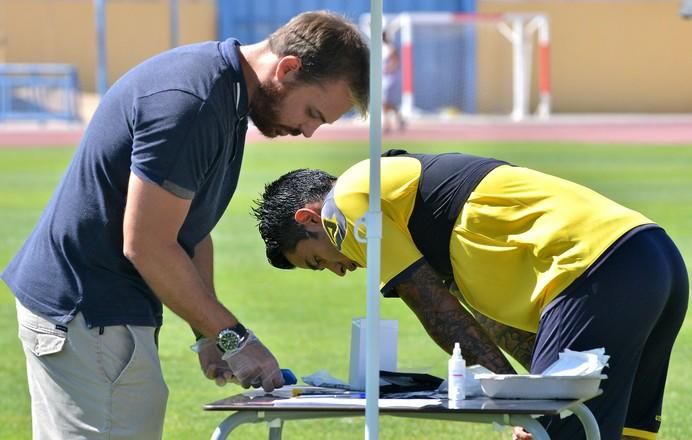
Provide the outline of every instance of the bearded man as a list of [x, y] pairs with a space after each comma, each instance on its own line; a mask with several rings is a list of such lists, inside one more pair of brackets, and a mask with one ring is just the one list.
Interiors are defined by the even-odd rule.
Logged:
[[298, 15], [260, 43], [244, 46], [234, 39], [182, 46], [155, 56], [123, 75], [103, 97], [66, 173], [30, 237], [1, 275], [16, 297], [20, 335], [27, 361], [27, 375], [32, 400], [33, 439], [109, 438], [114, 439], [161, 439], [168, 390], [162, 376], [157, 347], [157, 334], [162, 322], [162, 303], [189, 323], [197, 337], [196, 345], [204, 375], [220, 384], [232, 379], [245, 387], [262, 385], [268, 392], [284, 383], [276, 358], [216, 297], [213, 281], [213, 248], [210, 233], [223, 214], [235, 190], [239, 175], [249, 117], [265, 136], [302, 135], [309, 138], [321, 124], [332, 123], [354, 106], [363, 114], [368, 102], [369, 49], [356, 27], [341, 16], [325, 12], [309, 12]]

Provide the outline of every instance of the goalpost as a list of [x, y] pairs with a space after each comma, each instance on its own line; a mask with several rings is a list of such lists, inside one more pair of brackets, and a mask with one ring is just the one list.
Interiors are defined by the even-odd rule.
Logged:
[[[406, 13], [387, 15], [385, 28], [391, 40], [397, 43], [400, 51], [402, 82], [401, 111], [407, 118], [423, 116], [427, 114], [440, 115], [474, 114], [487, 115], [510, 115], [513, 120], [521, 120], [531, 115], [543, 118], [549, 117], [551, 110], [550, 77], [550, 37], [547, 17], [539, 13], [470, 14], [462, 13]], [[361, 17], [361, 24], [364, 30], [369, 23], [369, 16]]]

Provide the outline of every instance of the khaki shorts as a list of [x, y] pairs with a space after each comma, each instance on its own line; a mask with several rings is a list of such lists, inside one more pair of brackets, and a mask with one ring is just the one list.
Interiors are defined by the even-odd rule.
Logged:
[[19, 335], [26, 357], [28, 381], [32, 404], [32, 427], [34, 440], [55, 439], [109, 439], [148, 440], [161, 438], [168, 392], [161, 370], [154, 336], [156, 328], [129, 325], [88, 328], [80, 312], [67, 326], [57, 324], [28, 310], [16, 300]]

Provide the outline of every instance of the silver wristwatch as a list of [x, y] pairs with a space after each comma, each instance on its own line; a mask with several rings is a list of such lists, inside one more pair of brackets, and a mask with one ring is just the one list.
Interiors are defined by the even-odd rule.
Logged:
[[247, 329], [242, 324], [238, 323], [236, 326], [225, 328], [218, 333], [216, 340], [217, 346], [222, 353], [227, 353], [238, 349], [248, 334]]

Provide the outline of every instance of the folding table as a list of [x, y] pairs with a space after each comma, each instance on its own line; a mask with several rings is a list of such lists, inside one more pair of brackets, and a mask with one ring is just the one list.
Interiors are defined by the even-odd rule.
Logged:
[[[441, 400], [441, 404], [428, 406], [421, 408], [379, 408], [379, 414], [385, 416], [415, 418], [478, 423], [495, 423], [507, 426], [522, 426], [533, 435], [535, 440], [548, 440], [549, 436], [543, 427], [533, 416], [558, 415], [567, 411], [572, 412], [581, 422], [584, 427], [587, 440], [600, 440], [599, 428], [593, 415], [583, 403], [586, 399], [558, 400], [494, 399], [483, 397], [474, 397], [458, 402], [451, 409], [447, 400]], [[239, 394], [204, 405], [204, 410], [231, 412], [216, 428], [211, 437], [212, 440], [226, 439], [234, 429], [243, 424], [266, 422], [269, 429], [268, 440], [281, 440], [283, 422], [291, 420], [350, 417], [365, 416], [365, 407], [357, 405], [347, 406], [325, 406], [317, 403], [313, 404], [309, 400], [297, 407], [275, 406], [274, 402], [283, 398], [271, 396], [248, 396]], [[431, 403], [438, 402], [431, 399]]]

